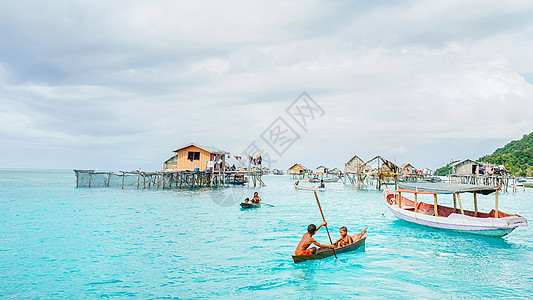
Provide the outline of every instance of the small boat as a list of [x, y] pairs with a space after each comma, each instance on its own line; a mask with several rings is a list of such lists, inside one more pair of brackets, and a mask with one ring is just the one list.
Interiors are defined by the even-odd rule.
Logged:
[[340, 179], [338, 178], [308, 178], [304, 180], [306, 181], [316, 183], [320, 183], [321, 181], [326, 182], [336, 182]]
[[[431, 227], [499, 237], [504, 236], [512, 232], [515, 228], [528, 225], [527, 219], [517, 214], [510, 214], [502, 212], [498, 210], [498, 187], [465, 184], [443, 183], [415, 182], [413, 183], [399, 183], [397, 192], [385, 189], [383, 193], [383, 197], [388, 208], [397, 218], [410, 222]], [[488, 213], [478, 212], [477, 207], [477, 194], [487, 195], [495, 192], [495, 209]], [[463, 210], [460, 194], [467, 192], [473, 194], [475, 211]], [[450, 207], [438, 205], [437, 200], [437, 196], [443, 194], [453, 195], [454, 207]], [[417, 194], [428, 194], [433, 195], [434, 201], [434, 205], [417, 201]], [[414, 194], [414, 201], [401, 196], [404, 193], [410, 193]], [[459, 205], [457, 209], [457, 201]]]
[[247, 183], [248, 181], [248, 179], [244, 177], [245, 176], [239, 174], [240, 175], [231, 176], [228, 180], [227, 178], [225, 182], [226, 184], [239, 185], [243, 185]]
[[523, 187], [533, 188], [533, 182], [524, 182], [522, 183]]
[[[292, 255], [294, 263], [296, 263], [304, 261], [320, 259], [335, 255], [334, 254], [333, 249], [325, 248], [318, 249], [316, 254], [308, 255]], [[337, 254], [346, 252], [350, 252], [356, 250], [365, 244], [366, 239], [368, 235], [366, 232], [359, 240], [351, 244], [341, 247], [335, 248], [335, 251]], [[355, 237], [356, 235], [352, 236]]]
[[322, 188], [314, 186], [309, 186], [295, 185], [295, 189], [298, 190], [303, 190], [320, 191], [326, 191], [327, 187], [322, 187]]
[[261, 206], [261, 204], [244, 203], [240, 203], [240, 205], [242, 209], [255, 208], [260, 208]]

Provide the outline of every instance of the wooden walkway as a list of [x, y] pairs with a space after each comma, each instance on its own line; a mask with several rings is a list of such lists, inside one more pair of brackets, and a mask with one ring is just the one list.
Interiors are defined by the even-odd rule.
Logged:
[[217, 171], [213, 172], [193, 171], [162, 171], [150, 172], [138, 170], [136, 171], [121, 171], [117, 172], [109, 171], [81, 170], [74, 170], [76, 177], [76, 187], [110, 187], [111, 179], [119, 178], [121, 182], [120, 187], [124, 189], [126, 178], [136, 177], [136, 183], [134, 183], [137, 189], [156, 188], [154, 189], [183, 188], [212, 187], [227, 187], [239, 185], [250, 187], [250, 185], [262, 187], [266, 186], [262, 180], [262, 172], [258, 171]]

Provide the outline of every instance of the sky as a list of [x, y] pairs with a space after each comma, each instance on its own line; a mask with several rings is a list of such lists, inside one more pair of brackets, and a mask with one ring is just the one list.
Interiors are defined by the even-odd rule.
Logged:
[[[321, 165], [341, 168], [355, 154], [367, 161], [378, 154], [399, 164], [408, 162], [418, 168], [438, 168], [453, 160], [481, 157], [533, 130], [533, 2], [529, 1], [342, 1], [95, 1], [20, 1], [3, 2], [0, 18], [0, 168], [88, 169], [115, 170], [159, 170], [175, 149], [189, 143], [214, 146], [239, 156], [254, 144], [270, 157], [270, 167], [285, 169], [297, 162], [311, 169]], [[298, 137], [280, 152], [263, 138], [280, 118]], [[319, 110], [301, 127], [286, 111], [305, 91]]]

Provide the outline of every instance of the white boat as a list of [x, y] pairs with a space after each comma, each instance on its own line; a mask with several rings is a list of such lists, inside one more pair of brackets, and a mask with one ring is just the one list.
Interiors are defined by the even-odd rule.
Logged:
[[[398, 188], [396, 192], [386, 189], [383, 193], [383, 197], [388, 208], [397, 218], [410, 222], [426, 226], [484, 235], [497, 236], [503, 236], [513, 231], [515, 228], [528, 225], [527, 219], [517, 214], [510, 214], [502, 212], [498, 210], [498, 187], [492, 187], [463, 184], [418, 182], [416, 183], [399, 183]], [[487, 195], [495, 192], [495, 209], [488, 213], [478, 212], [477, 207], [477, 194]], [[463, 210], [460, 194], [467, 192], [473, 194], [475, 211]], [[437, 196], [442, 194], [453, 195], [454, 207], [450, 207], [438, 205], [437, 200]], [[417, 194], [432, 194], [434, 199], [434, 204], [429, 204], [417, 201]], [[410, 193], [414, 194], [414, 201], [402, 196], [402, 193]], [[458, 202], [459, 208], [456, 207]]]
[[320, 183], [321, 181], [326, 182], [336, 182], [340, 179], [338, 177], [336, 178], [309, 178], [303, 179], [306, 181], [316, 183]]
[[325, 187], [322, 188], [314, 186], [309, 186], [295, 185], [295, 189], [298, 190], [303, 190], [320, 191], [326, 191], [327, 188]]

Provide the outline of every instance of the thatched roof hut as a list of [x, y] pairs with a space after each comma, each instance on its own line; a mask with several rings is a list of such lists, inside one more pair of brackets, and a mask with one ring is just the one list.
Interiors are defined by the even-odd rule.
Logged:
[[344, 173], [347, 174], [355, 174], [360, 172], [360, 169], [363, 164], [364, 166], [364, 161], [359, 157], [356, 155], [354, 155], [350, 160], [345, 163]]
[[292, 175], [298, 175], [307, 173], [307, 171], [308, 169], [302, 165], [297, 163], [298, 164], [295, 164], [288, 169], [287, 174]]
[[409, 163], [405, 163], [400, 166], [401, 174], [404, 175], [409, 175], [416, 174], [416, 170], [413, 165], [412, 165]]

